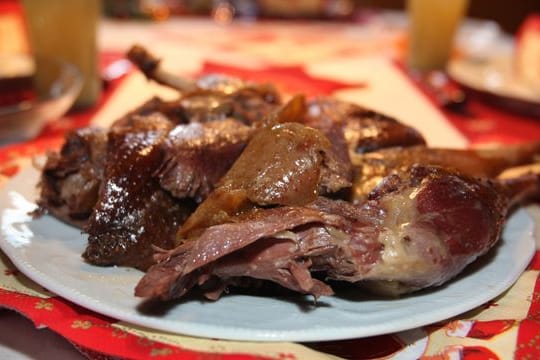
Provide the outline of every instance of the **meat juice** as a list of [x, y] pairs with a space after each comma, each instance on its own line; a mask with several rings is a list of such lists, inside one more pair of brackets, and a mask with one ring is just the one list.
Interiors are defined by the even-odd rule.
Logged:
[[454, 36], [457, 28], [468, 7], [469, 0], [408, 0], [407, 5], [409, 17], [409, 45], [408, 64], [412, 69], [423, 70], [429, 70], [444, 69], [452, 51]]
[[[96, 30], [101, 11], [101, 0], [72, 0], [68, 1], [62, 0], [22, 0], [31, 48], [35, 55], [60, 58], [65, 61], [75, 64], [84, 76], [84, 85], [75, 103], [75, 107], [80, 108], [87, 107], [95, 104], [100, 94], [101, 84], [98, 71]], [[47, 84], [51, 82], [46, 80], [47, 72], [37, 68], [36, 73], [36, 85], [39, 91], [40, 84]]]

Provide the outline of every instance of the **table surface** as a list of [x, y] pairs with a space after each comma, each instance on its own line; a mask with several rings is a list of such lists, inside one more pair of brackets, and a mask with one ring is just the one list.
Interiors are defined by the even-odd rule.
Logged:
[[[262, 81], [273, 81], [286, 93], [306, 92], [310, 95], [331, 95], [357, 102], [387, 113], [420, 129], [432, 144], [450, 147], [463, 147], [471, 145], [526, 141], [540, 138], [540, 126], [532, 119], [505, 112], [480, 102], [473, 102], [471, 106], [476, 115], [467, 117], [438, 108], [428, 89], [414, 82], [397, 63], [402, 60], [406, 49], [406, 20], [401, 13], [383, 13], [374, 15], [362, 23], [278, 22], [234, 22], [228, 25], [217, 24], [207, 19], [181, 18], [160, 23], [104, 20], [99, 29], [99, 40], [103, 70], [112, 70], [111, 65], [122, 68], [122, 54], [134, 43], [144, 44], [163, 59], [163, 65], [185, 76], [218, 71]], [[323, 343], [309, 347], [297, 344], [281, 345], [281, 349], [223, 342], [213, 342], [186, 337], [169, 339], [171, 347], [213, 352], [216, 359], [230, 351], [253, 355], [286, 356], [293, 358], [331, 358], [330, 355], [356, 357], [381, 355], [377, 343], [396, 345], [396, 359], [412, 356], [403, 349], [403, 344], [412, 343], [423, 357], [467, 353], [464, 349], [475, 350], [481, 360], [494, 354], [502, 359], [514, 354], [522, 356], [519, 350], [529, 346], [522, 338], [527, 326], [535, 329], [536, 323], [525, 323], [530, 314], [503, 329], [498, 322], [510, 320], [501, 316], [487, 319], [472, 314], [448, 323], [448, 328], [473, 323], [484, 324], [485, 331], [493, 331], [489, 337], [453, 337], [443, 328], [425, 330], [422, 340], [410, 341], [411, 333], [396, 337], [387, 337], [338, 343]], [[171, 91], [149, 83], [133, 69], [125, 68], [128, 74], [120, 73], [104, 93], [99, 106], [82, 113], [70, 114], [51, 125], [36, 139], [27, 142], [0, 147], [0, 186], [7, 181], [30, 156], [41, 153], [50, 146], [58, 147], [65, 131], [80, 126], [93, 125], [106, 126], [130, 109], [154, 94], [167, 98], [175, 95]], [[44, 358], [71, 359], [96, 356], [96, 351], [118, 356], [121, 352], [108, 352], [110, 348], [78, 340], [78, 350], [71, 345], [66, 331], [50, 325], [56, 332], [46, 329], [37, 330], [30, 321], [10, 310], [0, 310], [0, 359]], [[512, 44], [511, 38], [498, 32], [496, 24], [470, 21], [461, 30], [458, 42], [461, 53], [476, 52], [508, 51]], [[536, 280], [537, 267], [531, 266], [515, 291], [492, 305], [503, 309], [513, 297], [530, 297]], [[482, 31], [488, 34], [484, 44], [471, 50], [471, 34]], [[350, 352], [352, 348], [368, 344], [374, 349], [373, 354]], [[24, 50], [26, 45], [15, 45], [6, 48]], [[138, 334], [137, 339], [151, 338], [151, 334]], [[536, 330], [526, 336], [536, 340]], [[174, 358], [173, 350], [162, 358]], [[529, 349], [525, 354], [532, 355], [536, 353]]]

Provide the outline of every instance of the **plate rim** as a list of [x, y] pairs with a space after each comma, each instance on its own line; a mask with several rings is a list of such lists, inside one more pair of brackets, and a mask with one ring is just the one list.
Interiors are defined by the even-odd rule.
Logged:
[[[497, 91], [491, 88], [484, 86], [478, 86], [478, 84], [463, 77], [455, 70], [457, 66], [467, 63], [473, 63], [478, 62], [472, 58], [459, 58], [451, 60], [448, 64], [446, 71], [450, 79], [452, 80], [473, 96], [490, 104], [499, 108], [512, 111], [518, 114], [540, 118], [540, 92], [536, 100], [525, 97], [522, 97], [514, 93]], [[502, 59], [505, 61], [510, 61], [508, 58], [512, 55], [506, 54], [491, 58], [479, 60], [479, 66], [486, 68], [498, 62], [497, 59]]]

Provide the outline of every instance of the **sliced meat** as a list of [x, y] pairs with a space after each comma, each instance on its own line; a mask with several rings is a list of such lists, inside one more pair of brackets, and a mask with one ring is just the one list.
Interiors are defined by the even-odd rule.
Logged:
[[174, 196], [180, 199], [191, 198], [198, 202], [204, 200], [222, 177], [229, 169], [241, 153], [253, 133], [253, 129], [235, 120], [226, 120], [217, 122], [197, 123], [177, 126], [172, 130], [164, 143], [165, 158], [156, 175], [163, 189], [167, 190]]
[[108, 133], [107, 161], [97, 203], [85, 229], [88, 233], [88, 245], [83, 255], [88, 262], [97, 265], [119, 265], [135, 267], [143, 270], [152, 264], [152, 245], [164, 248], [173, 248], [176, 229], [193, 209], [188, 203], [180, 203], [160, 187], [158, 180], [153, 176], [162, 162], [164, 154], [162, 144], [171, 128], [171, 123], [165, 117], [155, 114], [151, 116], [136, 118], [131, 126], [125, 128], [117, 127]]

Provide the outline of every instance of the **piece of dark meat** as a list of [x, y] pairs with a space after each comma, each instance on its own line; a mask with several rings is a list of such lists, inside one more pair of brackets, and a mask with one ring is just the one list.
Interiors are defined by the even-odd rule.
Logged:
[[208, 287], [208, 296], [215, 299], [228, 284], [238, 284], [236, 280], [245, 276], [275, 282], [287, 288], [316, 297], [333, 293], [329, 285], [311, 275], [318, 273], [324, 278], [371, 285], [379, 291], [396, 294], [439, 285], [454, 277], [479, 256], [487, 252], [499, 239], [511, 199], [508, 195], [515, 196], [524, 189], [540, 191], [539, 176], [517, 178], [513, 184], [472, 178], [437, 167], [415, 165], [405, 171], [387, 176], [369, 195], [369, 200], [358, 206], [339, 200], [320, 198], [304, 206], [292, 207], [288, 206], [269, 209], [255, 208], [225, 223], [206, 228], [196, 240], [186, 242], [171, 251], [161, 251], [156, 254], [157, 264], [153, 266], [137, 285], [135, 292], [137, 296], [167, 299], [183, 296], [194, 286]]
[[260, 121], [269, 113], [277, 108], [281, 103], [281, 98], [273, 86], [269, 84], [258, 84], [254, 85], [246, 86], [229, 95], [232, 103], [232, 117], [242, 120], [245, 124], [254, 124]]
[[226, 83], [230, 79], [212, 75], [200, 77], [199, 81], [208, 81], [210, 87], [215, 85], [216, 89], [203, 89], [185, 94], [179, 94], [179, 98], [174, 100], [164, 100], [158, 97], [154, 97], [129, 112], [124, 116], [113, 123], [112, 127], [129, 125], [134, 116], [145, 116], [156, 112], [162, 114], [174, 124], [199, 123], [229, 119], [236, 119], [247, 124], [256, 123], [273, 111], [279, 108], [280, 102], [273, 90], [262, 85], [257, 88], [251, 87], [242, 88], [232, 94], [227, 94], [217, 90], [222, 88], [225, 84], [218, 82], [220, 80]]
[[306, 125], [314, 127], [326, 133], [336, 133], [339, 129], [342, 133], [350, 153], [364, 153], [385, 148], [399, 146], [406, 147], [416, 145], [426, 145], [425, 138], [415, 129], [399, 122], [393, 118], [355, 104], [327, 97], [321, 97], [310, 100], [308, 104], [307, 115], [304, 121]]
[[[174, 125], [168, 118], [157, 113], [143, 116], [133, 114], [125, 121], [115, 123], [109, 134], [105, 179], [99, 199], [86, 230], [89, 235], [89, 244], [83, 256], [90, 262], [99, 265], [124, 265], [145, 269], [151, 262], [150, 251], [152, 244], [170, 249], [172, 235], [192, 211], [194, 203], [203, 200], [240, 154], [255, 129], [232, 119], [211, 122]], [[285, 118], [279, 110], [274, 118], [277, 123]], [[180, 203], [172, 197], [183, 199]]]
[[[48, 212], [62, 220], [79, 227], [84, 227], [96, 203], [106, 161], [107, 136], [108, 130], [100, 129], [84, 129], [67, 135], [65, 144], [60, 152], [52, 152], [47, 155], [47, 159], [40, 182], [40, 212]], [[276, 104], [280, 101], [275, 96], [273, 89], [260, 86], [258, 92], [236, 79], [217, 76], [207, 76], [199, 79], [200, 92], [188, 94], [184, 99], [167, 101], [154, 97], [113, 123], [111, 129], [119, 128], [127, 132], [149, 119], [152, 123], [154, 114], [158, 114], [172, 126], [197, 122], [203, 123], [218, 119], [230, 123], [228, 116], [234, 116], [236, 111], [243, 112], [239, 116], [245, 121], [246, 112], [251, 112], [253, 121], [257, 117], [265, 115], [263, 111], [275, 111], [279, 109]], [[222, 157], [214, 159], [215, 169], [207, 162], [200, 166], [194, 181], [205, 179], [201, 184], [182, 184], [192, 189], [198, 188], [194, 197], [200, 201], [208, 191], [205, 186], [218, 180], [219, 174], [226, 171], [231, 164], [232, 158], [238, 155], [243, 145], [235, 137], [238, 132], [243, 139], [246, 126], [239, 126], [228, 132], [220, 132], [220, 136], [215, 136], [216, 143], [212, 144], [207, 138], [204, 146], [197, 150], [200, 158], [209, 158], [230, 151], [225, 162]], [[227, 109], [213, 107], [214, 95], [222, 97], [232, 88], [245, 86], [227, 100]], [[190, 177], [190, 173], [174, 174], [167, 172], [162, 182], [166, 189], [178, 195], [186, 189], [171, 189], [173, 178]], [[241, 111], [230, 104], [236, 97], [240, 97], [247, 108]], [[265, 108], [257, 105], [258, 101], [247, 99], [252, 95], [260, 98], [272, 105]], [[209, 128], [225, 127], [227, 125], [210, 124]], [[219, 167], [226, 168], [222, 172]], [[230, 140], [230, 146], [225, 145]]]
[[[98, 193], [107, 160], [108, 129], [89, 127], [67, 133], [65, 141], [59, 152], [49, 152], [42, 173], [39, 185], [40, 195], [38, 202], [42, 212], [47, 212], [64, 221], [81, 228], [85, 225], [98, 199]], [[111, 129], [120, 128], [124, 131], [144, 122], [146, 118], [153, 119], [151, 115], [157, 113], [162, 114], [162, 121], [168, 121], [171, 127], [176, 124], [186, 122], [184, 112], [179, 112], [175, 102], [166, 102], [158, 98], [152, 98], [113, 123]]]
[[253, 129], [235, 120], [220, 121], [182, 125], [175, 127], [169, 134], [164, 144], [165, 157], [163, 163], [159, 168], [156, 175], [162, 188], [168, 191], [175, 197], [180, 199], [187, 198], [193, 199], [197, 202], [204, 200], [222, 177], [229, 169], [241, 153], [253, 133]]
[[403, 124], [392, 118], [354, 104], [327, 97], [320, 97], [311, 100], [306, 104], [305, 115], [301, 121], [306, 125], [320, 130], [331, 142], [335, 153], [343, 163], [351, 163], [351, 158], [359, 154], [395, 146], [407, 147], [417, 145], [425, 145], [425, 140], [419, 132], [412, 128]]
[[351, 179], [348, 175], [351, 164], [339, 161], [335, 154], [331, 143], [323, 134], [315, 129], [296, 123], [285, 123], [276, 125], [257, 132], [245, 150], [220, 183], [220, 187], [229, 190], [244, 190], [248, 199], [252, 202], [261, 205], [294, 205], [307, 203], [319, 195], [331, 194], [351, 185]]
[[351, 154], [351, 160], [354, 165], [355, 177], [352, 195], [352, 201], [361, 202], [365, 200], [370, 192], [383, 178], [392, 173], [401, 171], [415, 164], [433, 165], [455, 170], [465, 175], [473, 177], [492, 178], [496, 177], [504, 170], [513, 167], [534, 162], [540, 153], [540, 142], [523, 144], [500, 146], [496, 148], [480, 149], [451, 149], [429, 148], [422, 146], [399, 147], [389, 148], [362, 154]]
[[351, 178], [346, 177], [350, 172], [350, 163], [340, 162], [334, 153], [330, 142], [321, 132], [297, 123], [286, 123], [263, 129], [256, 133], [243, 152], [210, 195], [188, 219], [178, 233], [181, 238], [188, 237], [200, 229], [215, 224], [227, 221], [228, 217], [239, 213], [254, 206], [297, 205], [305, 204], [312, 201], [320, 195], [334, 193], [351, 185]]
[[[164, 143], [165, 160], [156, 175], [159, 179], [162, 187], [178, 198], [192, 198], [197, 202], [204, 200], [222, 177], [237, 159], [252, 136], [259, 130], [279, 124], [297, 120], [305, 115], [305, 99], [301, 96], [295, 96], [285, 104], [268, 114], [253, 126], [248, 126], [236, 120], [229, 119], [184, 125], [179, 125], [172, 130]], [[347, 155], [346, 159], [339, 159], [339, 163], [348, 164], [349, 169], [342, 167], [348, 172], [347, 176], [352, 180], [352, 169]]]
[[39, 184], [40, 194], [38, 201], [41, 211], [49, 212], [56, 217], [70, 224], [80, 227], [84, 226], [98, 198], [98, 192], [102, 178], [106, 154], [107, 134], [106, 130], [95, 128], [86, 128], [67, 133], [64, 145], [59, 152], [51, 152], [47, 154], [47, 159], [43, 168]]
[[192, 210], [190, 203], [180, 203], [160, 187], [159, 183], [154, 174], [162, 162], [164, 154], [162, 145], [171, 128], [171, 123], [163, 116], [155, 114], [147, 117], [141, 117], [138, 123], [136, 118], [131, 126], [124, 128], [117, 126], [108, 133], [107, 158], [98, 200], [85, 229], [88, 234], [88, 245], [83, 255], [88, 262], [98, 265], [118, 265], [135, 267], [143, 270], [152, 264], [152, 244], [165, 248], [173, 248], [176, 230]]
[[[62, 220], [79, 227], [83, 227], [96, 204], [98, 191], [104, 171], [108, 129], [89, 128], [75, 131], [67, 134], [65, 143], [59, 152], [49, 152], [40, 181], [40, 197], [38, 201], [42, 212], [48, 212]], [[205, 188], [209, 181], [212, 185], [228, 168], [239, 154], [252, 131], [242, 124], [228, 127], [235, 121], [226, 117], [229, 113], [218, 115], [224, 124], [212, 122], [203, 128], [214, 129], [206, 132], [205, 138], [196, 140], [202, 142], [197, 150], [190, 143], [191, 155], [195, 151], [199, 159], [209, 160], [200, 164], [198, 173], [191, 174], [195, 159], [191, 158], [191, 164], [182, 164], [178, 157], [190, 158], [188, 154], [179, 155], [172, 145], [168, 157], [169, 165], [183, 172], [179, 173], [170, 168], [162, 175], [164, 188], [179, 196], [187, 188], [194, 189], [193, 197], [200, 201], [211, 188]], [[208, 109], [199, 111], [200, 105], [195, 102], [193, 98], [183, 100], [167, 101], [154, 97], [113, 123], [111, 129], [119, 128], [126, 132], [149, 119], [152, 123], [155, 114], [159, 114], [163, 121], [169, 122], [170, 127], [181, 124], [210, 122], [213, 118]], [[174, 189], [174, 182], [181, 178], [185, 181], [192, 175], [193, 182], [202, 181], [201, 185], [180, 183], [181, 188]], [[266, 110], [277, 111], [278, 107]], [[213, 86], [220, 87], [217, 81]], [[198, 126], [186, 126], [192, 129]], [[175, 142], [174, 135], [171, 141]], [[189, 189], [187, 195], [191, 195]]]
[[178, 100], [172, 100], [166, 101], [156, 96], [154, 96], [141, 105], [130, 111], [125, 115], [115, 121], [111, 126], [111, 128], [120, 127], [124, 128], [133, 126], [134, 121], [140, 122], [142, 117], [145, 117], [157, 113], [163, 116], [172, 123], [170, 125], [184, 124], [189, 123], [190, 119], [186, 110], [181, 105]]
[[[211, 89], [202, 89], [184, 94], [177, 101], [178, 107], [183, 109], [184, 115], [191, 122], [197, 122], [218, 121], [230, 118], [236, 119], [248, 125], [256, 123], [262, 119], [272, 111], [277, 109], [280, 104], [279, 97], [271, 87], [262, 85], [256, 86], [254, 85], [241, 88], [232, 93], [226, 93]], [[217, 77], [214, 75], [210, 75], [201, 78], [200, 80], [205, 80], [211, 77]]]

